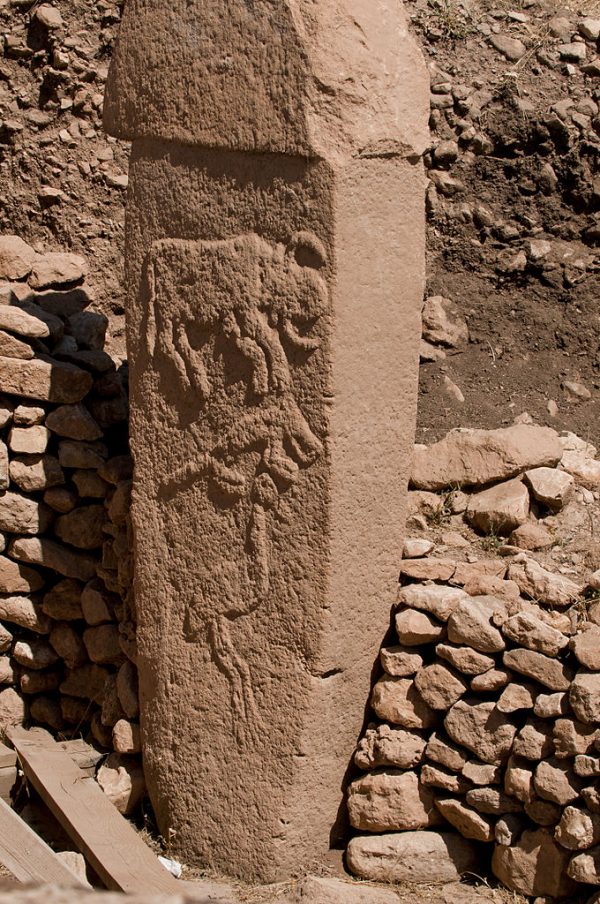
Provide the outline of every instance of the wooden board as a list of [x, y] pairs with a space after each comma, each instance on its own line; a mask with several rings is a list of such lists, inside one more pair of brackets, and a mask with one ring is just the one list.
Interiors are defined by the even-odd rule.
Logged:
[[180, 894], [181, 888], [178, 883], [159, 862], [156, 855], [147, 847], [130, 824], [120, 814], [92, 778], [84, 775], [67, 753], [56, 744], [22, 728], [7, 729], [7, 736], [17, 751], [24, 773], [44, 802], [53, 813], [108, 889], [132, 893], [157, 893]]
[[0, 798], [0, 862], [21, 882], [51, 883], [63, 887], [83, 887], [83, 883], [54, 853], [51, 848]]

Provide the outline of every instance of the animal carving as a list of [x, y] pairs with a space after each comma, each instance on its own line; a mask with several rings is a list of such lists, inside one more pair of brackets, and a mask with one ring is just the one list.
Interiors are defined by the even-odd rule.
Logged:
[[[179, 399], [200, 402], [201, 415], [186, 428], [191, 450], [188, 462], [171, 475], [163, 488], [170, 498], [200, 482], [213, 486], [224, 503], [223, 518], [231, 518], [231, 506], [239, 503], [247, 513], [243, 536], [245, 553], [240, 560], [223, 559], [198, 576], [196, 598], [187, 608], [184, 630], [186, 638], [195, 643], [207, 638], [213, 657], [230, 684], [234, 726], [239, 741], [248, 740], [261, 724], [250, 667], [234, 643], [236, 622], [256, 611], [268, 596], [271, 579], [271, 521], [281, 497], [322, 454], [322, 445], [305, 418], [294, 395], [289, 355], [310, 356], [320, 345], [314, 329], [328, 309], [327, 286], [319, 271], [326, 263], [326, 252], [317, 237], [299, 232], [287, 246], [270, 244], [254, 234], [219, 242], [165, 240], [154, 243], [147, 259], [148, 306], [141, 337], [157, 372], [168, 374], [168, 384], [175, 383]], [[210, 375], [216, 337], [224, 341], [231, 355], [245, 361], [248, 396], [234, 422], [207, 443], [205, 410], [216, 390]]]

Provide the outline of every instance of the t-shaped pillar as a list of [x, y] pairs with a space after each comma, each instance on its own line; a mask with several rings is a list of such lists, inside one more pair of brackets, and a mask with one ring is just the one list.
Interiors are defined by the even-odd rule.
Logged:
[[126, 236], [132, 444], [135, 463], [133, 505], [141, 708], [146, 777], [161, 830], [175, 832], [175, 847], [188, 859], [246, 879], [276, 880], [313, 867], [344, 835], [344, 778], [361, 729], [377, 652], [387, 629], [401, 559], [405, 496], [414, 432], [424, 265], [424, 178], [420, 157], [427, 143], [428, 87], [426, 72], [398, 0], [128, 0], [108, 86], [104, 121], [110, 134], [133, 141]]

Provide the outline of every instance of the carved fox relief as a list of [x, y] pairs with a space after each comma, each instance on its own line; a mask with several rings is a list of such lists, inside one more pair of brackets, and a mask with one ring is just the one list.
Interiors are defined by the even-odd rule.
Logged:
[[[185, 462], [162, 486], [169, 499], [202, 482], [218, 491], [210, 497], [224, 518], [231, 518], [237, 507], [247, 513], [237, 529], [243, 531], [245, 556], [239, 561], [225, 560], [227, 549], [214, 551], [225, 558], [219, 567], [212, 563], [210, 581], [199, 580], [196, 598], [187, 607], [184, 630], [187, 641], [208, 643], [215, 661], [230, 683], [235, 733], [242, 742], [247, 724], [261, 725], [249, 667], [234, 642], [236, 621], [258, 610], [269, 592], [271, 573], [271, 520], [284, 494], [322, 454], [322, 445], [303, 413], [294, 394], [291, 363], [307, 359], [320, 347], [319, 323], [329, 309], [328, 289], [321, 271], [328, 263], [325, 248], [315, 235], [298, 232], [287, 245], [272, 244], [254, 234], [216, 241], [164, 239], [153, 244], [146, 260], [147, 302], [140, 339], [151, 368], [159, 375], [161, 390], [191, 446]], [[220, 415], [235, 396], [235, 417]]]

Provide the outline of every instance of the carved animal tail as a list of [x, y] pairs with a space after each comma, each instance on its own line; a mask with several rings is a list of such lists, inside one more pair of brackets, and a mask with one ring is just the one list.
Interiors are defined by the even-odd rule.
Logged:
[[255, 700], [250, 669], [246, 661], [238, 653], [231, 639], [229, 620], [224, 616], [220, 615], [215, 617], [209, 629], [209, 641], [218, 665], [225, 675], [230, 685], [233, 729], [237, 742], [242, 746], [258, 742], [266, 729]]

